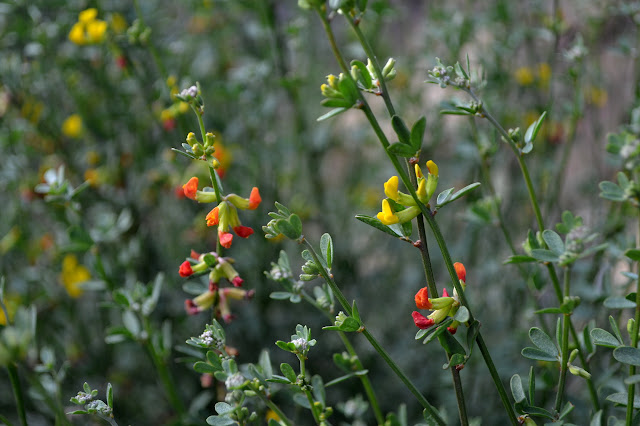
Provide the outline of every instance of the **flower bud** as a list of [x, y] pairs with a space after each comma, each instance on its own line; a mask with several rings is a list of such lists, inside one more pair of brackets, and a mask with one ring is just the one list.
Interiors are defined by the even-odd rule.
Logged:
[[433, 320], [426, 317], [420, 313], [416, 311], [413, 311], [412, 314], [413, 319], [416, 326], [421, 329], [425, 329], [430, 327], [434, 325], [435, 323]]

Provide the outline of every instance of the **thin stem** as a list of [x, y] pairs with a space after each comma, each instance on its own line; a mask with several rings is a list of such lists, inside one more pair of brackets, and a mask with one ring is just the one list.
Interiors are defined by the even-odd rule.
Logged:
[[[569, 334], [570, 314], [563, 314], [563, 325], [561, 346], [562, 344], [561, 353], [561, 369], [557, 395], [556, 394], [555, 407], [555, 412], [560, 412], [566, 381], [568, 367], [569, 349]], [[566, 266], [564, 273], [564, 297], [570, 297], [570, 274], [571, 266]]]
[[26, 426], [28, 425], [26, 417], [25, 404], [18, 373], [16, 364], [12, 363], [7, 364], [7, 369], [16, 402], [19, 419], [22, 426]]
[[309, 403], [310, 409], [312, 413], [314, 419], [317, 424], [320, 425], [320, 419], [318, 414], [316, 410], [316, 406], [312, 395], [307, 384], [305, 362], [304, 356], [299, 354], [297, 356], [299, 360], [300, 370], [300, 377], [302, 380], [303, 385], [302, 386], [302, 390], [305, 394]]
[[7, 426], [13, 426], [13, 424], [4, 416], [0, 414], [0, 422]]
[[[394, 372], [416, 398], [423, 407], [433, 418], [439, 425], [445, 425], [445, 422], [412, 382], [402, 371], [384, 349], [380, 345], [372, 334], [362, 325], [362, 333], [378, 353], [385, 361]], [[352, 316], [352, 311], [350, 305], [340, 289], [332, 278], [323, 266], [313, 246], [305, 239], [301, 238], [301, 242], [310, 252], [316, 264], [320, 269], [320, 273], [327, 283], [331, 288], [347, 315]]]
[[281, 422], [288, 426], [293, 426], [294, 424], [284, 413], [280, 408], [267, 397], [256, 387], [250, 385], [252, 389], [258, 396], [279, 418]]
[[[640, 279], [638, 279], [636, 290], [636, 304], [634, 322], [631, 333], [631, 346], [637, 349], [639, 338], [638, 334], [640, 330], [639, 324], [640, 322]], [[635, 384], [633, 383], [628, 386], [628, 397], [626, 415], [626, 424], [631, 424], [633, 416], [635, 389]], [[636, 246], [640, 246], [640, 219], [638, 223], [638, 228], [636, 236]], [[629, 375], [630, 377], [636, 374], [636, 367], [632, 364], [629, 368]]]

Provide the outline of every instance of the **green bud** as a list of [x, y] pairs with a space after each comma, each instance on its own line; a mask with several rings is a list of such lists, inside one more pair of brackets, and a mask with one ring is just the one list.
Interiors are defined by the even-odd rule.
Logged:
[[319, 275], [307, 274], [300, 274], [299, 279], [302, 281], [311, 281], [319, 277], [317, 276]]
[[209, 132], [205, 134], [205, 139], [204, 143], [205, 147], [213, 146], [215, 138], [215, 136], [213, 133]]
[[570, 354], [568, 362], [571, 363], [577, 356], [579, 352], [579, 350], [578, 349], [574, 349]]
[[569, 372], [574, 375], [582, 377], [588, 380], [589, 379], [591, 378], [591, 374], [589, 373], [585, 370], [579, 367], [570, 364], [569, 367]]
[[389, 58], [389, 59], [385, 65], [382, 70], [383, 78], [384, 76], [385, 80], [390, 80], [394, 78], [396, 74], [395, 65], [396, 61], [392, 58]]

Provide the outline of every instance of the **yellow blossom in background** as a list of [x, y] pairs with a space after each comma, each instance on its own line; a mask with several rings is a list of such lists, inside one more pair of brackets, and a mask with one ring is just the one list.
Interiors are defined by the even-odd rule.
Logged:
[[[9, 321], [12, 321], [14, 317], [21, 300], [19, 295], [13, 293], [11, 294], [5, 294], [5, 298], [2, 301], [5, 306], [9, 317]], [[0, 308], [0, 325], [7, 325], [8, 323], [3, 309]]]
[[98, 185], [100, 181], [100, 175], [98, 170], [93, 168], [92, 168], [85, 170], [84, 177], [85, 181], [89, 182], [90, 186], [94, 187], [98, 186]]
[[111, 15], [110, 24], [111, 27], [114, 33], [118, 34], [122, 34], [123, 33], [127, 30], [128, 26], [126, 19], [120, 14], [119, 13], [115, 13]]
[[62, 265], [62, 271], [60, 275], [60, 279], [70, 297], [77, 298], [83, 294], [83, 290], [81, 286], [83, 282], [88, 281], [91, 277], [88, 269], [82, 265], [79, 265], [76, 256], [72, 254], [68, 254], [63, 258]]
[[80, 12], [78, 20], [72, 27], [68, 36], [69, 40], [78, 45], [95, 44], [103, 42], [106, 38], [106, 32], [108, 25], [106, 21], [97, 19], [98, 10], [94, 8], [90, 8]]
[[552, 73], [551, 66], [547, 63], [541, 63], [537, 65], [538, 85], [543, 88], [548, 87], [551, 79]]
[[265, 419], [267, 422], [267, 423], [271, 420], [280, 421], [280, 418], [276, 412], [270, 409], [266, 412]]
[[222, 178], [228, 169], [232, 162], [233, 157], [231, 151], [224, 146], [222, 142], [221, 137], [218, 132], [213, 133], [217, 136], [213, 145], [215, 151], [213, 155], [219, 161], [220, 165], [217, 169], [217, 171], [221, 178]]
[[527, 86], [533, 84], [534, 80], [535, 80], [534, 75], [532, 71], [529, 67], [520, 67], [515, 71], [514, 76], [518, 84], [522, 86]]
[[605, 106], [608, 100], [608, 95], [606, 90], [595, 86], [590, 86], [587, 91], [587, 99], [589, 103], [599, 108]]
[[83, 131], [83, 125], [82, 118], [78, 114], [74, 114], [65, 119], [62, 125], [62, 133], [68, 137], [73, 138], [77, 138], [81, 136]]
[[43, 103], [31, 98], [26, 100], [21, 109], [21, 116], [28, 120], [35, 125], [39, 121], [44, 105]]
[[86, 152], [86, 159], [87, 163], [91, 166], [93, 166], [97, 165], [100, 160], [100, 154], [97, 152], [93, 150]]

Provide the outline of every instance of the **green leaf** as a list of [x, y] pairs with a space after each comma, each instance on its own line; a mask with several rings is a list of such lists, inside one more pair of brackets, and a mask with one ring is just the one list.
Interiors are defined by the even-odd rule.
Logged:
[[280, 369], [283, 374], [291, 383], [295, 383], [296, 381], [296, 375], [292, 367], [287, 363], [281, 363], [280, 365]]
[[[440, 343], [446, 351], [450, 354], [457, 354], [466, 355], [466, 352], [464, 348], [458, 341], [451, 333], [447, 332], [441, 336]], [[446, 328], [442, 326], [439, 328]]]
[[428, 330], [433, 330], [433, 332], [426, 337], [423, 342], [423, 344], [426, 344], [432, 341], [446, 331], [447, 331], [447, 327], [453, 320], [452, 318], [448, 318], [448, 319], [439, 324], [434, 331], [434, 327], [433, 327]]
[[624, 342], [619, 328], [617, 323], [615, 319], [610, 314], [609, 318], [609, 322], [611, 327], [614, 334], [620, 342]]
[[341, 98], [326, 98], [321, 101], [321, 105], [325, 107], [336, 108], [340, 108], [349, 109], [352, 105], [349, 100]]
[[330, 234], [326, 233], [321, 236], [320, 242], [320, 246], [322, 254], [326, 262], [328, 268], [331, 269], [333, 256], [333, 243]]
[[412, 157], [417, 153], [411, 146], [400, 143], [394, 143], [387, 148], [387, 151], [392, 154], [404, 157]]
[[624, 297], [608, 297], [603, 304], [604, 306], [610, 309], [616, 309], [635, 308], [637, 304], [633, 301], [631, 301]]
[[557, 357], [551, 356], [546, 352], [536, 348], [526, 347], [521, 352], [522, 356], [529, 359], [544, 361], [558, 361]]
[[237, 425], [236, 421], [228, 417], [213, 416], [209, 416], [206, 420], [207, 424], [214, 426], [224, 426]]
[[359, 91], [355, 84], [351, 78], [343, 78], [339, 80], [338, 85], [339, 92], [343, 94], [345, 98], [349, 100], [352, 105], [355, 104], [359, 97]]
[[235, 409], [229, 404], [225, 402], [217, 402], [214, 407], [215, 411], [220, 415], [223, 415], [231, 412]]
[[602, 416], [603, 412], [601, 409], [594, 414], [592, 418], [589, 426], [601, 426], [602, 424]]
[[559, 256], [555, 253], [550, 250], [542, 249], [532, 249], [531, 252], [532, 256], [536, 259], [540, 261], [547, 262], [555, 262], [559, 261]]
[[367, 90], [373, 88], [371, 75], [363, 62], [356, 60], [352, 60], [351, 63], [352, 66], [356, 65], [358, 72], [358, 79]]
[[530, 367], [529, 376], [529, 387], [528, 391], [529, 395], [529, 402], [531, 405], [535, 405], [535, 377], [534, 370], [533, 366]]
[[113, 408], [113, 389], [111, 383], [108, 383], [106, 392], [107, 404], [109, 407]]
[[136, 315], [131, 311], [128, 310], [123, 312], [123, 323], [126, 328], [131, 334], [132, 336], [137, 337], [140, 332], [140, 323]]
[[600, 191], [601, 189], [600, 197], [613, 201], [622, 201], [626, 200], [626, 197], [624, 191], [621, 187], [614, 183], [609, 181], [604, 181], [599, 184]]
[[533, 312], [536, 314], [560, 314], [564, 313], [563, 310], [563, 309], [555, 307], [556, 308], [551, 307], [553, 308], [546, 308], [535, 311]]
[[514, 374], [511, 378], [510, 383], [511, 390], [515, 403], [519, 403], [526, 400], [526, 398], [522, 384], [521, 378], [518, 374]]
[[635, 374], [635, 375], [628, 377], [624, 379], [624, 384], [628, 386], [631, 385], [635, 384], [640, 382], [640, 374]]
[[193, 365], [194, 370], [199, 373], [206, 374], [212, 374], [219, 370], [215, 368], [211, 365], [205, 362], [199, 361]]
[[[297, 240], [300, 236], [295, 226], [287, 220], [283, 219], [276, 220], [276, 226], [278, 230], [286, 237], [292, 240]], [[290, 218], [294, 217], [294, 215], [291, 215]]]
[[640, 349], [628, 346], [620, 346], [613, 351], [613, 355], [615, 359], [622, 363], [636, 366], [640, 366]]
[[270, 293], [270, 297], [271, 299], [280, 300], [285, 300], [290, 298], [292, 294], [293, 293], [278, 291]]
[[546, 111], [541, 114], [538, 120], [530, 125], [525, 133], [524, 140], [526, 144], [532, 143], [535, 139], [537, 135], [546, 116]]
[[469, 313], [468, 309], [464, 306], [460, 306], [458, 310], [454, 316], [453, 317], [454, 320], [459, 322], [462, 323], [466, 323], [469, 319]]
[[[626, 407], [628, 400], [628, 395], [625, 391], [624, 392], [612, 394], [606, 397], [606, 400]], [[640, 396], [634, 394], [633, 407], [636, 408], [640, 408]]]
[[575, 407], [574, 405], [569, 402], [567, 402], [560, 412], [559, 417], [559, 419], [561, 419], [567, 416]]
[[508, 259], [503, 262], [503, 264], [518, 264], [522, 263], [535, 262], [536, 260], [535, 258], [525, 255], [515, 255], [508, 258]]
[[323, 115], [318, 118], [317, 119], [318, 122], [323, 121], [338, 115], [348, 110], [350, 108], [343, 107], [339, 107], [341, 108], [336, 108]]
[[411, 130], [410, 137], [410, 143], [413, 148], [416, 152], [420, 150], [422, 146], [424, 135], [426, 128], [426, 117], [422, 116], [413, 126]]
[[388, 226], [383, 224], [376, 218], [364, 215], [356, 215], [355, 218], [364, 223], [370, 226], [388, 234], [395, 237], [402, 237], [402, 234], [394, 231], [393, 229]]
[[361, 321], [360, 314], [359, 316], [359, 311], [357, 307], [356, 302], [357, 301], [353, 300], [352, 305], [352, 311], [351, 316], [356, 320], [359, 322]]
[[546, 230], [542, 232], [542, 236], [551, 251], [558, 255], [562, 255], [565, 251], [565, 247], [564, 243], [559, 235], [555, 232], [551, 230]]
[[623, 254], [629, 258], [634, 261], [640, 261], [640, 249], [629, 249]]
[[438, 199], [437, 207], [439, 208], [452, 202], [465, 195], [469, 192], [480, 186], [480, 183], [476, 182], [468, 185], [454, 193], [453, 195], [443, 202], [441, 203]]
[[542, 330], [536, 327], [532, 327], [529, 331], [529, 336], [534, 345], [546, 353], [550, 356], [557, 357], [559, 353], [557, 348], [550, 337]]
[[451, 193], [455, 188], [453, 188], [453, 187], [443, 191], [439, 194], [438, 194], [436, 203], [437, 207], [439, 207], [445, 205]]
[[592, 340], [595, 345], [613, 348], [617, 348], [617, 347], [622, 345], [622, 342], [617, 339], [617, 338], [607, 331], [603, 329], [599, 328], [595, 328], [591, 330], [590, 335]]
[[302, 223], [298, 215], [294, 214], [293, 214], [289, 217], [289, 221], [295, 230], [295, 231], [298, 236], [296, 239], [299, 238], [302, 233]]
[[399, 139], [399, 141], [403, 144], [411, 146], [411, 136], [410, 132], [408, 128], [400, 116], [394, 115], [391, 120], [392, 126]]

